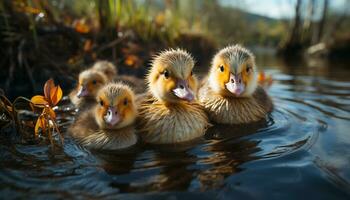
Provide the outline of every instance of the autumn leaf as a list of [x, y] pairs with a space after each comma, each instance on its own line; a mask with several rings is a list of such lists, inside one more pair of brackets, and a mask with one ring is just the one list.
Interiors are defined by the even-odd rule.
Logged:
[[133, 66], [137, 63], [139, 62], [139, 58], [137, 56], [133, 55], [128, 55], [125, 60], [125, 64], [129, 66]]
[[259, 73], [258, 76], [258, 83], [262, 86], [271, 86], [273, 81], [272, 76], [270, 75], [266, 75], [263, 71]]
[[73, 25], [76, 31], [80, 33], [86, 33], [90, 32], [90, 28], [85, 22], [85, 20], [79, 20], [75, 21]]
[[62, 88], [61, 90], [60, 86], [56, 86], [50, 90], [50, 98], [52, 105], [53, 106], [57, 105], [57, 104], [62, 98], [63, 93], [62, 92]]
[[89, 39], [85, 41], [84, 44], [83, 50], [86, 52], [88, 52], [92, 50], [93, 43], [92, 40]]
[[44, 115], [40, 115], [36, 123], [35, 128], [35, 136], [37, 137], [39, 134], [39, 128], [41, 128], [42, 132], [46, 132], [47, 122], [45, 119]]
[[31, 101], [34, 105], [38, 106], [42, 106], [49, 105], [49, 103], [45, 98], [44, 96], [40, 95], [35, 95], [37, 96], [33, 96], [31, 99]]

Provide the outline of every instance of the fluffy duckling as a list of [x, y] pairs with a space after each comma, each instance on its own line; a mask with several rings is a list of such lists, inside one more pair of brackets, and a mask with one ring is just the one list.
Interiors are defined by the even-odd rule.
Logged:
[[102, 73], [98, 71], [90, 69], [84, 71], [79, 74], [79, 79], [77, 87], [69, 94], [69, 97], [72, 103], [77, 107], [81, 109], [86, 108], [87, 108], [92, 105], [95, 104], [95, 100], [98, 90], [104, 85], [108, 82], [108, 80], [106, 76]]
[[98, 61], [90, 68], [97, 71], [99, 71], [105, 74], [109, 81], [112, 81], [117, 76], [118, 72], [116, 66], [112, 63], [108, 61]]
[[189, 141], [203, 135], [208, 125], [208, 119], [201, 105], [196, 100], [197, 82], [197, 78], [193, 75], [192, 70], [194, 66], [194, 60], [187, 52], [178, 49], [176, 50], [168, 50], [160, 53], [154, 60], [151, 68], [147, 77], [149, 92], [138, 99], [139, 109], [139, 126], [143, 140], [147, 143], [160, 144], [167, 144]]
[[114, 150], [128, 147], [137, 143], [137, 138], [133, 124], [137, 114], [137, 110], [135, 104], [135, 97], [133, 91], [126, 85], [119, 83], [110, 83], [101, 88], [97, 95], [96, 99], [98, 103], [89, 110], [82, 113], [77, 119], [70, 129], [71, 134], [76, 140], [84, 146], [94, 149]]
[[105, 74], [107, 77], [109, 81], [113, 81], [122, 82], [132, 87], [136, 94], [137, 93], [141, 93], [145, 92], [145, 84], [143, 80], [138, 78], [134, 76], [122, 75], [118, 75], [118, 71], [116, 66], [112, 63], [108, 61], [98, 61], [90, 68], [101, 72]]
[[199, 91], [199, 98], [201, 103], [205, 108], [211, 120], [217, 123], [226, 124], [238, 124], [249, 123], [261, 120], [272, 110], [273, 106], [272, 101], [263, 88], [259, 87], [257, 81], [257, 68], [255, 63], [255, 59], [252, 53], [246, 49], [238, 45], [233, 46], [228, 46], [217, 53], [214, 57], [208, 77]]

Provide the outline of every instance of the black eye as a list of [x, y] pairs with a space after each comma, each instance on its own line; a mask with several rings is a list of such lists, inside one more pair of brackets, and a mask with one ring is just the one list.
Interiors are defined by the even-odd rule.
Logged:
[[246, 72], [249, 73], [250, 72], [252, 68], [249, 66], [246, 68]]
[[165, 78], [167, 78], [165, 79], [169, 78], [169, 73], [166, 69], [163, 73]]
[[99, 103], [102, 107], [104, 104], [102, 100], [100, 100]]
[[191, 71], [191, 77], [193, 75], [193, 71]]
[[96, 82], [98, 81], [94, 80], [91, 82], [95, 85], [98, 83]]
[[223, 72], [224, 72], [224, 66], [222, 64], [220, 67], [220, 71]]
[[123, 104], [124, 102], [125, 107], [128, 103], [128, 100], [129, 99], [125, 98]]

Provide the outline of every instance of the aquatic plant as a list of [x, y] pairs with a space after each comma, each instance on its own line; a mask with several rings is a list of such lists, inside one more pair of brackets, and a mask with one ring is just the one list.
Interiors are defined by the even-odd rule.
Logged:
[[51, 79], [44, 84], [44, 96], [40, 95], [33, 96], [30, 100], [24, 97], [18, 97], [12, 102], [7, 98], [2, 90], [0, 90], [0, 126], [2, 131], [8, 128], [11, 130], [15, 130], [24, 141], [34, 140], [38, 141], [39, 137], [48, 140], [53, 148], [55, 146], [54, 133], [59, 136], [60, 143], [62, 146], [64, 139], [60, 131], [56, 119], [56, 114], [53, 108], [59, 103], [62, 98], [63, 93], [59, 85], [55, 86], [54, 81]]

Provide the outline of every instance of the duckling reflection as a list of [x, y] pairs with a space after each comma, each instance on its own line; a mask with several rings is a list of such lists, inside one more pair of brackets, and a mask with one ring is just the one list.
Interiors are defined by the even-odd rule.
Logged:
[[180, 148], [160, 146], [155, 147], [154, 145], [150, 146], [145, 146], [147, 152], [150, 152], [145, 156], [136, 158], [145, 161], [134, 165], [135, 171], [143, 170], [142, 177], [133, 175], [129, 179], [135, 179], [126, 184], [113, 181], [113, 186], [118, 188], [121, 192], [137, 192], [164, 191], [185, 190], [190, 187], [191, 183], [195, 176], [195, 169], [190, 169], [191, 166], [195, 166], [197, 160], [196, 156], [187, 152], [194, 146], [189, 144], [184, 145], [181, 143]]
[[252, 160], [259, 159], [254, 154], [262, 150], [258, 147], [259, 141], [255, 141], [247, 139], [233, 138], [216, 141], [212, 141], [212, 144], [208, 145], [203, 148], [203, 152], [204, 151], [211, 154], [202, 160], [198, 161], [208, 168], [199, 171], [197, 178], [200, 183], [200, 189], [203, 190], [213, 189], [217, 188], [221, 188], [224, 182], [227, 177], [245, 170], [241, 165]]

